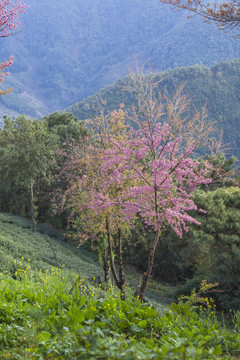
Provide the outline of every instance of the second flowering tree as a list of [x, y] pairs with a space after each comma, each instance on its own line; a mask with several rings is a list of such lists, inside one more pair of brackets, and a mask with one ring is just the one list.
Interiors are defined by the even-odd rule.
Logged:
[[[96, 137], [82, 140], [82, 143], [76, 144], [69, 149], [68, 153], [62, 155], [65, 159], [63, 166], [58, 178], [59, 183], [63, 181], [66, 185], [64, 189], [57, 191], [53, 200], [53, 207], [56, 213], [66, 210], [68, 211], [68, 222], [73, 230], [73, 236], [79, 239], [81, 244], [87, 240], [92, 242], [93, 247], [98, 250], [100, 261], [103, 265], [105, 282], [108, 283], [110, 272], [112, 272], [114, 280], [117, 286], [121, 291], [124, 298], [125, 277], [123, 265], [123, 239], [129, 231], [129, 223], [125, 221], [126, 213], [123, 205], [115, 201], [126, 187], [130, 185], [130, 178], [123, 177], [115, 183], [111, 183], [111, 173], [102, 169], [106, 149], [111, 149], [113, 145], [109, 138], [120, 141], [127, 138], [127, 126], [125, 122], [125, 113], [120, 105], [119, 111], [114, 111], [106, 116], [100, 116], [95, 119], [93, 126]], [[115, 266], [115, 254], [118, 259], [118, 272]], [[132, 221], [134, 216], [130, 216]]]

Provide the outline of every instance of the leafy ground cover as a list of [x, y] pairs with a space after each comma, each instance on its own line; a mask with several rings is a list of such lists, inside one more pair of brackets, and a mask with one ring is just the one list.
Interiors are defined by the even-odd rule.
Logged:
[[[232, 313], [232, 322], [231, 327], [224, 325], [224, 320], [216, 316], [214, 305], [210, 300], [200, 307], [192, 305], [191, 299], [167, 307], [162, 304], [161, 295], [168, 295], [168, 289], [153, 282], [149, 298], [151, 306], [142, 305], [134, 296], [131, 288], [127, 290], [126, 300], [122, 301], [119, 294], [113, 286], [106, 290], [89, 282], [89, 277], [102, 273], [95, 257], [85, 249], [77, 249], [61, 240], [61, 235], [54, 230], [41, 226], [37, 229], [43, 233], [32, 234], [30, 223], [26, 220], [5, 214], [0, 214], [0, 359], [40, 359], [44, 360], [67, 359], [178, 359], [238, 359], [240, 355], [240, 336], [239, 332], [240, 312]], [[61, 265], [59, 270], [51, 245], [54, 250]], [[137, 279], [136, 274], [129, 277], [134, 284]], [[49, 244], [47, 233], [51, 239]]]
[[[32, 273], [29, 258], [27, 267], [20, 261], [14, 261], [18, 268], [14, 274], [4, 273], [0, 274], [0, 333], [1, 359], [140, 359], [238, 359], [240, 354], [240, 335], [238, 330], [239, 322], [235, 321], [235, 328], [230, 330], [218, 321], [214, 312], [214, 308], [211, 304], [202, 310], [194, 309], [190, 306], [190, 302], [176, 304], [172, 304], [168, 311], [160, 315], [153, 307], [144, 305], [132, 295], [131, 290], [127, 292], [126, 300], [122, 301], [120, 296], [113, 287], [106, 292], [99, 288], [87, 286], [84, 281], [69, 273], [67, 277], [64, 270], [54, 269], [44, 272]], [[76, 284], [70, 289], [70, 283]]]

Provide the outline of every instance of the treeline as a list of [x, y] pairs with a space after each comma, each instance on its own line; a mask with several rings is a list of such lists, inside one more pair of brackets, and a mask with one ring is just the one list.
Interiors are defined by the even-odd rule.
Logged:
[[[240, 158], [240, 143], [238, 135], [240, 131], [239, 115], [240, 109], [240, 83], [239, 79], [240, 67], [240, 60], [235, 60], [220, 63], [209, 68], [201, 65], [179, 68], [161, 73], [157, 73], [156, 77], [159, 81], [158, 92], [171, 98], [180, 84], [185, 84], [183, 92], [191, 98], [193, 103], [198, 110], [204, 105], [206, 105], [210, 119], [214, 119], [218, 123], [219, 133], [221, 128], [223, 129], [223, 141], [230, 148], [229, 153], [234, 155]], [[136, 105], [136, 95], [132, 92], [128, 92], [129, 84], [129, 76], [119, 80], [114, 84], [100, 91], [93, 96], [68, 108], [67, 111], [71, 112], [81, 120], [93, 117], [100, 113], [101, 109], [105, 108], [106, 111], [111, 111], [117, 108], [120, 103], [124, 103], [126, 107], [131, 107], [134, 102]]]
[[[69, 238], [82, 243], [89, 241], [99, 254], [100, 261], [105, 272], [105, 278], [107, 282], [112, 271], [116, 284], [123, 290], [125, 282], [124, 263], [129, 262], [143, 272], [139, 285], [140, 295], [144, 295], [143, 285], [152, 276], [164, 282], [178, 284], [176, 297], [181, 293], [189, 293], [191, 288], [199, 286], [202, 279], [219, 283], [218, 292], [212, 294], [220, 308], [239, 308], [240, 220], [240, 201], [239, 178], [235, 165], [237, 159], [233, 157], [227, 159], [223, 154], [209, 155], [197, 162], [189, 154], [198, 147], [205, 137], [209, 137], [209, 122], [199, 133], [195, 132], [189, 137], [193, 122], [189, 122], [190, 128], [180, 126], [189, 113], [188, 108], [182, 108], [177, 122], [173, 123], [175, 104], [182, 105], [186, 98], [177, 96], [171, 102], [161, 103], [157, 94], [152, 90], [152, 100], [156, 103], [151, 109], [150, 128], [145, 134], [147, 116], [150, 107], [132, 108], [130, 112], [122, 104], [118, 110], [96, 117], [88, 127], [71, 113], [55, 113], [45, 117], [42, 121], [20, 116], [15, 121], [5, 116], [5, 126], [0, 132], [0, 210], [31, 218], [34, 232], [36, 222], [47, 222], [65, 230]], [[168, 110], [167, 121], [159, 127], [162, 105]], [[188, 196], [199, 183], [192, 195], [197, 208], [204, 211], [196, 212]], [[139, 139], [146, 139], [149, 149], [138, 143]], [[129, 116], [137, 121], [134, 126], [129, 128]], [[181, 232], [188, 222], [194, 222], [189, 227], [189, 232]], [[128, 151], [124, 154], [113, 149], [117, 143], [117, 150]], [[137, 155], [131, 155], [134, 148], [139, 149]], [[203, 119], [196, 117], [197, 111], [190, 121]], [[179, 149], [177, 144], [182, 138], [183, 144]], [[154, 141], [149, 141], [147, 136], [155, 136]], [[210, 167], [205, 171], [207, 159]], [[181, 138], [175, 138], [175, 130]], [[195, 218], [201, 225], [194, 224]], [[153, 76], [154, 81], [158, 85], [158, 80]], [[154, 173], [157, 165], [158, 176]], [[153, 210], [146, 212], [147, 206]], [[143, 85], [146, 78], [142, 75]], [[168, 185], [164, 188], [165, 180]], [[151, 145], [157, 143], [157, 147]]]

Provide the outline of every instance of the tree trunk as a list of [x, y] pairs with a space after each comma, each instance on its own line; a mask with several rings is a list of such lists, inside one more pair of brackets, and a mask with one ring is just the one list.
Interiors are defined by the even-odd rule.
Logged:
[[142, 274], [142, 279], [139, 290], [139, 297], [141, 301], [143, 301], [147, 285], [152, 273], [152, 271], [156, 249], [159, 240], [160, 234], [160, 230], [159, 228], [156, 232], [154, 241], [151, 248], [148, 261], [148, 267], [146, 272]]
[[114, 262], [112, 249], [112, 245], [110, 232], [108, 219], [106, 219], [106, 228], [107, 232], [108, 246], [108, 251], [110, 259], [111, 268], [113, 275], [113, 277], [115, 281], [117, 286], [118, 286], [119, 280], [117, 276], [117, 275]]
[[33, 234], [35, 231], [36, 224], [34, 210], [34, 195], [33, 188], [34, 182], [32, 181], [30, 185], [31, 202], [31, 213], [32, 229]]
[[110, 270], [108, 262], [108, 249], [104, 249], [106, 250], [103, 250], [103, 254], [102, 256], [103, 262], [104, 276], [104, 280], [107, 285], [109, 281], [109, 274]]
[[122, 236], [120, 228], [118, 231], [118, 236], [119, 244], [118, 242], [119, 252], [119, 276], [118, 278], [114, 262], [112, 246], [111, 237], [110, 232], [108, 219], [106, 219], [106, 225], [108, 244], [108, 252], [110, 259], [111, 268], [114, 280], [117, 286], [121, 292], [121, 297], [123, 301], [125, 298], [124, 288], [125, 282], [125, 275], [123, 267], [122, 240]]
[[124, 295], [125, 277], [123, 262], [123, 258], [122, 241], [122, 233], [120, 227], [118, 230], [118, 238], [119, 244], [118, 242], [119, 254], [119, 285], [122, 295], [123, 299], [125, 297]]

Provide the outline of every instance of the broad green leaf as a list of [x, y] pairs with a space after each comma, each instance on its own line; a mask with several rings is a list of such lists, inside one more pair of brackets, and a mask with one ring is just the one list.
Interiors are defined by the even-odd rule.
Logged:
[[222, 349], [220, 343], [217, 347], [213, 348], [210, 349], [209, 352], [211, 355], [217, 356], [222, 354]]
[[142, 329], [146, 329], [147, 325], [147, 321], [146, 320], [142, 320], [138, 322], [137, 325], [138, 327]]
[[130, 328], [133, 332], [137, 333], [141, 333], [143, 330], [143, 329], [139, 327], [135, 324], [133, 323]]
[[44, 342], [48, 340], [51, 336], [51, 333], [50, 333], [46, 331], [43, 331], [37, 335], [38, 339], [40, 342]]
[[193, 360], [194, 359], [196, 359], [197, 352], [196, 348], [192, 346], [193, 347], [189, 347], [186, 352], [189, 357]]
[[73, 321], [77, 323], [82, 323], [85, 319], [85, 313], [81, 310], [80, 310], [77, 308], [72, 308], [69, 312], [69, 314]]
[[123, 331], [124, 330], [127, 328], [129, 328], [129, 324], [126, 320], [122, 319], [124, 320], [120, 320], [117, 325], [118, 325], [119, 329]]

